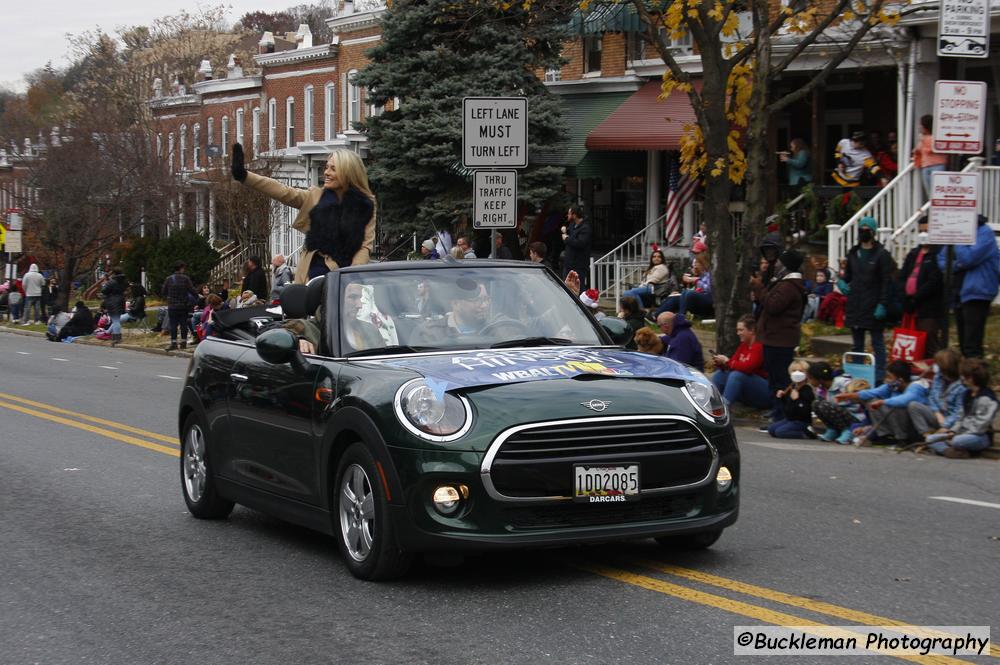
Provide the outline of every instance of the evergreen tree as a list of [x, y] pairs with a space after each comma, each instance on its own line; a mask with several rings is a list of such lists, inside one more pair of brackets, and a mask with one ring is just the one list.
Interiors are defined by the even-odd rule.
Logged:
[[451, 224], [460, 213], [472, 213], [472, 176], [461, 167], [462, 123], [462, 99], [467, 96], [527, 96], [529, 109], [529, 167], [518, 172], [518, 201], [533, 207], [540, 206], [560, 190], [562, 167], [531, 164], [530, 156], [559, 144], [564, 138], [560, 102], [549, 93], [536, 74], [560, 64], [561, 31], [570, 13], [566, 10], [545, 12], [498, 11], [476, 0], [397, 0], [382, 18], [382, 42], [368, 52], [371, 62], [359, 75], [358, 82], [369, 89], [369, 101], [381, 105], [398, 98], [400, 107], [367, 119], [363, 128], [368, 133], [372, 158], [369, 173], [378, 194], [384, 229], [390, 233], [425, 232]]

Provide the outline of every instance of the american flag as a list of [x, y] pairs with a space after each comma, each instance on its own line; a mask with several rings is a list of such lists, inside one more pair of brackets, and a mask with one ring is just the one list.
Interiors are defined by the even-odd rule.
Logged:
[[667, 246], [674, 245], [681, 240], [684, 209], [691, 200], [697, 188], [697, 181], [681, 174], [678, 153], [673, 153], [668, 159], [668, 189], [665, 216], [665, 237]]

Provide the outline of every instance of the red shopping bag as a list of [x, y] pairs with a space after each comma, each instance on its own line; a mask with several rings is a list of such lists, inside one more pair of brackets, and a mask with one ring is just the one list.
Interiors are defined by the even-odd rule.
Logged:
[[911, 314], [905, 314], [900, 326], [894, 329], [893, 343], [890, 355], [891, 360], [900, 360], [915, 362], [925, 358], [926, 332], [916, 329], [916, 323], [915, 316]]

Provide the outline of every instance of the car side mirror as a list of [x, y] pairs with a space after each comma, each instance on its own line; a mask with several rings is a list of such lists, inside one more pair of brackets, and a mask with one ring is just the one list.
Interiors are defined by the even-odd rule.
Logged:
[[605, 317], [599, 320], [599, 324], [609, 335], [614, 343], [620, 346], [624, 346], [632, 340], [632, 333], [631, 329], [625, 321], [616, 317]]
[[258, 355], [267, 363], [278, 365], [288, 363], [297, 371], [303, 371], [309, 365], [299, 350], [297, 337], [291, 332], [283, 328], [276, 328], [264, 332], [257, 336], [255, 344]]

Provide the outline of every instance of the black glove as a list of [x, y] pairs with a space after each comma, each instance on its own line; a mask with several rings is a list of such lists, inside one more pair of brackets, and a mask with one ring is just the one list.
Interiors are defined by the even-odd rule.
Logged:
[[232, 177], [239, 182], [245, 181], [248, 172], [245, 167], [244, 152], [241, 144], [237, 142], [233, 144], [232, 150], [231, 169]]

